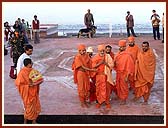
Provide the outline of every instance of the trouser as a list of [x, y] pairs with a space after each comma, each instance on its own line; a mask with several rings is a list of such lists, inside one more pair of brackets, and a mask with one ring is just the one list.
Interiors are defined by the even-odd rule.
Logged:
[[17, 67], [17, 63], [19, 56], [20, 55], [16, 55], [14, 56], [13, 57], [13, 61], [15, 69]]
[[134, 31], [133, 27], [127, 27], [127, 35], [129, 38], [130, 34], [130, 29], [132, 34], [134, 36], [136, 36], [134, 32]]
[[153, 27], [153, 36], [156, 41], [156, 36], [157, 34], [157, 38], [160, 39], [159, 26], [157, 27]]
[[162, 30], [163, 32], [162, 31], [163, 37], [162, 35], [163, 39], [164, 41], [164, 26]]
[[34, 43], [40, 43], [40, 41], [39, 32], [34, 32]]

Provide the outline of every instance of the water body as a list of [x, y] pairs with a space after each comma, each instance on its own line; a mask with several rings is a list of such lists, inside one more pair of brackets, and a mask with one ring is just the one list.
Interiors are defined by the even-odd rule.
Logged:
[[[96, 33], [102, 34], [105, 33], [109, 33], [110, 26], [112, 29], [112, 33], [126, 33], [126, 25], [124, 24], [116, 24], [112, 25], [108, 24], [95, 24], [96, 27], [97, 25], [97, 29]], [[86, 27], [82, 24], [74, 24], [76, 25], [68, 24], [61, 24], [63, 25], [58, 25], [58, 30], [59, 34], [64, 33], [62, 34], [71, 33], [78, 33], [80, 29], [81, 29]], [[134, 29], [135, 33], [152, 33], [152, 28], [151, 24], [135, 24], [135, 25]], [[160, 32], [162, 31], [160, 26]]]

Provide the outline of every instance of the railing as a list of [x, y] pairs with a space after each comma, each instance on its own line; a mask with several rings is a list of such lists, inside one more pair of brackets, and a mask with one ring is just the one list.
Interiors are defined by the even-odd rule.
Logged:
[[[58, 32], [58, 24], [40, 24], [40, 29], [41, 33], [42, 31], [46, 32], [46, 35], [50, 35]], [[32, 33], [33, 35], [32, 28], [29, 28], [30, 33], [30, 37], [31, 41], [33, 37]]]

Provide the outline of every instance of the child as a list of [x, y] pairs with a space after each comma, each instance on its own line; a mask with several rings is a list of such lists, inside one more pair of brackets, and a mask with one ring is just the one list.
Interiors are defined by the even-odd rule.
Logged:
[[34, 84], [32, 80], [32, 79], [29, 78], [30, 74], [31, 71], [34, 70], [32, 67], [33, 64], [30, 58], [26, 58], [25, 60], [24, 58], [24, 66], [20, 71], [15, 82], [16, 85], [18, 89], [20, 95], [23, 101], [24, 107], [25, 108], [24, 115], [24, 124], [28, 123], [27, 122], [27, 120], [32, 120], [32, 123], [35, 124], [36, 122], [36, 120], [41, 110], [40, 102], [39, 97], [39, 83], [40, 85], [43, 81], [43, 79], [42, 78], [41, 82]]

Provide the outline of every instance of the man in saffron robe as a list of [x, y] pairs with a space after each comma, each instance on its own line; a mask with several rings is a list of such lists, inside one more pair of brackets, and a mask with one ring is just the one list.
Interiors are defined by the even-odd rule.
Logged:
[[147, 104], [151, 91], [152, 85], [153, 87], [155, 73], [156, 61], [155, 56], [152, 50], [152, 49], [149, 48], [149, 43], [147, 42], [143, 42], [142, 45], [142, 49], [138, 54], [136, 63], [135, 68], [135, 100], [141, 97], [143, 97], [144, 101], [144, 104]]
[[86, 49], [85, 45], [81, 44], [78, 47], [78, 53], [75, 57], [72, 65], [72, 70], [74, 70], [74, 83], [78, 84], [77, 85], [78, 93], [81, 104], [81, 107], [88, 107], [86, 100], [87, 102], [89, 98], [90, 87], [90, 83], [89, 78], [90, 78], [89, 73], [90, 75], [89, 71], [95, 71], [89, 68], [91, 67], [90, 63], [90, 57], [86, 53]]
[[28, 120], [32, 120], [32, 123], [35, 124], [38, 116], [41, 111], [41, 107], [39, 97], [39, 84], [37, 85], [33, 85], [32, 81], [29, 79], [29, 75], [32, 70], [32, 62], [30, 58], [26, 58], [25, 60], [24, 58], [24, 66], [20, 71], [15, 82], [16, 85], [20, 95], [23, 101], [24, 107], [25, 108], [24, 115], [24, 122], [26, 125], [27, 121]]
[[126, 51], [125, 52], [126, 48], [126, 40], [120, 40], [119, 43], [119, 51], [116, 55], [114, 61], [116, 72], [116, 85], [118, 97], [119, 97], [121, 101], [121, 105], [126, 104], [126, 100], [128, 97], [129, 92], [128, 85], [128, 77], [131, 75], [133, 75], [135, 68], [133, 59], [130, 54]]
[[[130, 53], [132, 56], [134, 61], [134, 65], [137, 59], [137, 55], [139, 51], [139, 49], [138, 45], [135, 44], [135, 40], [133, 36], [129, 36], [131, 37], [128, 37], [128, 41], [129, 45], [127, 46], [126, 51]], [[129, 89], [134, 91], [135, 86], [134, 75], [134, 73], [131, 77], [130, 75], [129, 78], [130, 88]]]
[[92, 67], [97, 69], [96, 76], [96, 95], [98, 103], [96, 104], [96, 108], [100, 108], [100, 107], [104, 101], [106, 105], [106, 108], [111, 108], [110, 101], [110, 100], [111, 85], [113, 81], [112, 78], [111, 69], [112, 69], [114, 65], [114, 61], [113, 63], [111, 56], [110, 58], [110, 55], [105, 53], [105, 46], [103, 45], [98, 45], [98, 54], [95, 55], [92, 60]]

